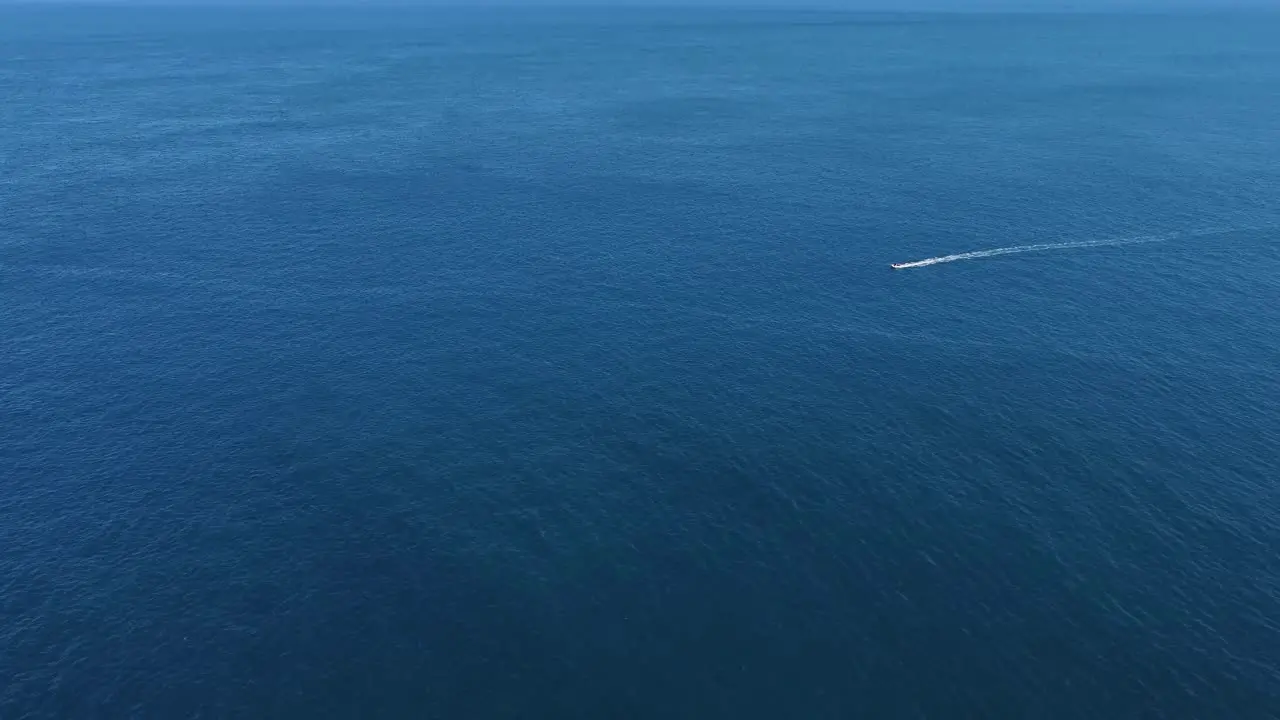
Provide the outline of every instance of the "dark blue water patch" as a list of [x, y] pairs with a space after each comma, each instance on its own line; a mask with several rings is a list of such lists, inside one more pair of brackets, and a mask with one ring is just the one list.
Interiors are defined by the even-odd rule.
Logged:
[[[394, 11], [27, 9], [5, 10], [1, 118], [23, 131], [0, 137], [9, 164], [0, 232], [0, 472], [6, 493], [0, 518], [0, 717], [782, 717], [1276, 717], [1277, 433], [1276, 165], [1270, 148], [1273, 17], [914, 17], [685, 13], [465, 15]], [[1049, 249], [891, 271], [887, 264], [976, 250], [1155, 236], [1160, 242]]]

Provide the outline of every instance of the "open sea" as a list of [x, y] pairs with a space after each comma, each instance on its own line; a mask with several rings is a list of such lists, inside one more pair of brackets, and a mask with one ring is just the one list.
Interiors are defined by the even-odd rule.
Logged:
[[0, 7], [0, 719], [158, 718], [724, 719], [981, 718], [1261, 720], [1280, 717], [1280, 14], [890, 15], [711, 10], [160, 9], [29, 5]]

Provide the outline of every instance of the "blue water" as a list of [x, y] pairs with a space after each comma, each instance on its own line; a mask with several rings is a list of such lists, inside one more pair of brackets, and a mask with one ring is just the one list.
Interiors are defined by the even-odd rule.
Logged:
[[[450, 13], [403, 10], [173, 10], [7, 7], [0, 22], [0, 718], [22, 718], [1277, 718], [1280, 708], [1280, 15], [880, 16], [723, 11]], [[887, 264], [986, 249], [1154, 237], [1158, 242], [1080, 246], [965, 259], [895, 272]]]

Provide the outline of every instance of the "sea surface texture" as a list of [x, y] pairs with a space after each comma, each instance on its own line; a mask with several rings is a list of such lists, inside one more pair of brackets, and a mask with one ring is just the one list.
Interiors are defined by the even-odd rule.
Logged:
[[31, 6], [0, 9], [0, 719], [621, 718], [663, 719], [1021, 718], [1256, 720], [1280, 716], [1280, 15], [858, 15], [750, 12], [80, 9]]

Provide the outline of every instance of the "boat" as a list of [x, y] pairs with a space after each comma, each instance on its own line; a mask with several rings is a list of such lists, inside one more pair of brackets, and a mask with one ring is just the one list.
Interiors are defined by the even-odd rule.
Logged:
[[907, 265], [904, 263], [891, 263], [890, 266], [893, 269], [903, 269]]

